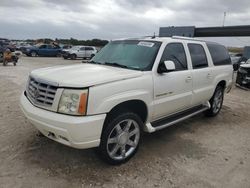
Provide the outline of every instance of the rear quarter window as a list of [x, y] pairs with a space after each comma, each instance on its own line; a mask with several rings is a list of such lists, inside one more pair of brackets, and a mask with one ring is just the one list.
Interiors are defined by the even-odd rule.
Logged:
[[224, 46], [216, 44], [208, 43], [207, 42], [207, 46], [211, 55], [213, 62], [214, 65], [216, 66], [223, 65], [227, 65], [231, 64], [231, 59], [227, 50]]
[[208, 64], [206, 54], [202, 45], [198, 44], [189, 43], [188, 46], [188, 47], [191, 57], [193, 68], [193, 69], [197, 69], [204, 68], [208, 67]]

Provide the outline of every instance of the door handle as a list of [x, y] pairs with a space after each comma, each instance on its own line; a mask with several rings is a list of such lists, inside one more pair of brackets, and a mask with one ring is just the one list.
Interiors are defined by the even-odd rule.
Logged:
[[192, 77], [190, 76], [188, 76], [185, 81], [188, 82], [190, 82], [192, 79]]

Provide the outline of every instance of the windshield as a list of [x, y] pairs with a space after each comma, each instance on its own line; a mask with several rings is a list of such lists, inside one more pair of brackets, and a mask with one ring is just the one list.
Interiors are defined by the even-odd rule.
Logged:
[[96, 63], [104, 64], [112, 66], [117, 66], [125, 68], [141, 70], [151, 70], [155, 59], [159, 49], [161, 42], [149, 41], [128, 40], [124, 40], [122, 41], [115, 41], [111, 42], [108, 44], [98, 53], [94, 57], [91, 62]]
[[250, 47], [248, 46], [244, 48], [243, 57], [247, 58], [248, 60], [250, 57]]
[[74, 47], [70, 48], [70, 50], [77, 50], [82, 46], [72, 46]]

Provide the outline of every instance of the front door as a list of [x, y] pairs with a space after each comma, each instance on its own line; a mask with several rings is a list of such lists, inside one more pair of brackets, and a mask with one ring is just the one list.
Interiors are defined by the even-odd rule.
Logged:
[[160, 64], [167, 60], [170, 60], [174, 62], [176, 69], [175, 71], [165, 73], [161, 74], [156, 74], [154, 77], [154, 118], [155, 120], [169, 115], [173, 113], [187, 109], [191, 106], [192, 94], [192, 76], [191, 72], [188, 67], [187, 59], [185, 51], [182, 43], [171, 43], [166, 46], [161, 59]]

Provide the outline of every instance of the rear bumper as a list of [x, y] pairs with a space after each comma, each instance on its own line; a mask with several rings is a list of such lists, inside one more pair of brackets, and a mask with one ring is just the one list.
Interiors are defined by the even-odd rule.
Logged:
[[82, 117], [65, 115], [56, 113], [41, 109], [32, 105], [29, 101], [24, 94], [22, 94], [20, 104], [21, 109], [25, 115], [34, 126], [43, 134], [49, 138], [65, 145], [79, 149], [90, 148], [99, 146], [102, 129], [106, 114], [97, 115], [93, 116], [88, 116]]

